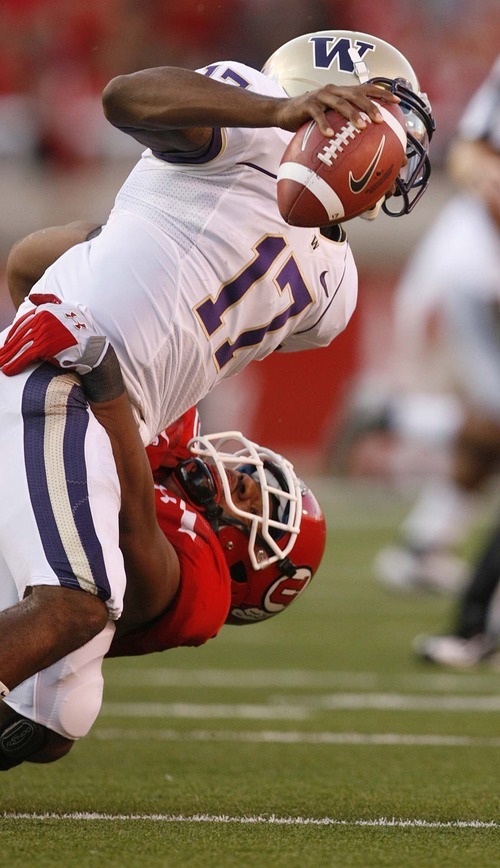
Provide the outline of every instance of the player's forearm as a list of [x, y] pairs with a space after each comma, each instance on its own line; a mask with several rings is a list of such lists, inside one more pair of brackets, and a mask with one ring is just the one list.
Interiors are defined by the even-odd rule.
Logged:
[[154, 481], [148, 459], [124, 388], [118, 361], [114, 349], [110, 346], [103, 361], [94, 371], [81, 377], [93, 413], [106, 430], [111, 442], [121, 490], [121, 499], [119, 523], [120, 544], [127, 576], [127, 586], [124, 599], [124, 610], [117, 630], [126, 632], [157, 618], [170, 604], [178, 589], [180, 572], [178, 559], [175, 551], [161, 531], [156, 520]]
[[114, 350], [110, 345], [103, 360], [93, 371], [81, 377], [83, 388], [93, 413], [106, 430], [111, 442], [121, 488], [121, 502], [120, 525], [125, 533], [130, 528], [156, 527], [153, 478], [147, 457], [124, 385], [119, 363]]
[[244, 88], [232, 87], [190, 70], [173, 67], [161, 67], [144, 70], [114, 78], [106, 87], [103, 93], [103, 106], [107, 119], [117, 127], [136, 127], [153, 130], [226, 126], [267, 127], [275, 125], [277, 104], [284, 100], [257, 94]]
[[483, 141], [469, 141], [462, 139], [457, 139], [450, 148], [447, 163], [449, 174], [455, 183], [482, 199], [496, 223], [500, 226], [500, 158], [497, 152], [487, 143]]
[[[154, 495], [154, 482], [144, 446], [140, 438], [137, 426], [131, 410], [127, 394], [123, 392], [120, 396], [104, 402], [90, 401], [90, 406], [95, 416], [105, 429], [110, 439], [121, 488], [120, 533], [128, 533], [132, 530], [146, 533], [148, 528], [156, 527], [156, 521]], [[147, 538], [142, 538], [141, 545], [147, 544]]]
[[76, 221], [66, 225], [50, 227], [34, 232], [22, 239], [13, 246], [10, 252], [7, 263], [7, 280], [11, 299], [17, 309], [34, 285], [42, 276], [47, 268], [67, 250], [71, 247], [86, 240], [90, 232], [98, 227], [94, 221]]
[[112, 124], [133, 136], [141, 143], [154, 149], [173, 150], [193, 150], [207, 144], [213, 127], [246, 127], [255, 128], [276, 127], [295, 132], [308, 118], [315, 120], [324, 136], [333, 134], [324, 112], [330, 108], [338, 111], [357, 126], [362, 127], [367, 125], [361, 113], [366, 113], [374, 122], [382, 122], [382, 116], [373, 100], [374, 96], [388, 102], [398, 102], [399, 98], [388, 91], [372, 84], [344, 87], [329, 85], [294, 98], [265, 96], [243, 87], [231, 86], [190, 70], [171, 67], [160, 67], [116, 77], [106, 87], [103, 93], [103, 106], [106, 117]]

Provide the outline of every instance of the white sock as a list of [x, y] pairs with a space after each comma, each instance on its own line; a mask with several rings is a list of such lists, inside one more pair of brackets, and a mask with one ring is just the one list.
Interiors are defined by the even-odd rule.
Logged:
[[401, 437], [422, 441], [441, 446], [448, 446], [456, 437], [458, 432], [463, 424], [464, 416], [463, 407], [459, 399], [452, 395], [437, 393], [413, 393], [401, 397], [394, 403], [392, 418], [394, 427]]
[[402, 526], [401, 531], [408, 544], [422, 549], [435, 548], [452, 548], [458, 544], [470, 526], [477, 502], [477, 494], [460, 489], [452, 480], [432, 480], [425, 486]]

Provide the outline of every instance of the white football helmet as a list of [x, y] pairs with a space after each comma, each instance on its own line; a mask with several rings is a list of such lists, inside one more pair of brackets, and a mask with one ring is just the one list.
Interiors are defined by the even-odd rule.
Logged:
[[[248, 549], [251, 563], [255, 570], [260, 570], [286, 557], [294, 546], [300, 530], [302, 509], [301, 484], [294, 471], [293, 465], [282, 456], [253, 442], [240, 433], [234, 431], [195, 437], [188, 445], [191, 453], [201, 459], [207, 467], [216, 467], [217, 473], [215, 483], [221, 486], [225, 501], [236, 518], [248, 522]], [[259, 484], [262, 494], [262, 514], [255, 514], [238, 507], [232, 498], [231, 486], [226, 470], [236, 470], [248, 474]], [[282, 540], [286, 534], [286, 545]]]
[[390, 198], [383, 201], [383, 211], [392, 216], [399, 216], [410, 212], [427, 188], [431, 169], [428, 154], [429, 144], [435, 125], [427, 95], [421, 92], [416, 74], [404, 55], [388, 43], [376, 37], [358, 32], [329, 30], [302, 35], [284, 44], [264, 64], [262, 72], [281, 85], [289, 97], [294, 97], [329, 84], [349, 86], [371, 82], [390, 90], [401, 99], [400, 105], [405, 115], [407, 134], [407, 152], [408, 164], [402, 169], [396, 182], [396, 192], [392, 198], [400, 198], [393, 209], [389, 209]]

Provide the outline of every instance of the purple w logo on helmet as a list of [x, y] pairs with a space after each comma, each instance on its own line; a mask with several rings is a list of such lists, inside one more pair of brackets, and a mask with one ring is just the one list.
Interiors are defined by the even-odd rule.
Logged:
[[313, 43], [314, 61], [314, 67], [320, 69], [329, 69], [336, 60], [339, 71], [350, 73], [354, 71], [353, 61], [350, 55], [350, 49], [355, 48], [361, 59], [369, 51], [374, 51], [376, 46], [371, 43], [358, 40], [352, 40], [349, 38], [336, 38], [332, 35], [327, 35], [315, 34], [310, 37], [309, 41]]

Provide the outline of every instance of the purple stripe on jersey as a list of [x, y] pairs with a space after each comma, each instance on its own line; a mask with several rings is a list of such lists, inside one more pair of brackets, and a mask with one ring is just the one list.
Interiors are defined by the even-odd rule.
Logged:
[[243, 161], [236, 164], [240, 166], [245, 166], [258, 171], [276, 180], [277, 179], [277, 175], [267, 170], [262, 167], [252, 163]]
[[[26, 472], [31, 502], [47, 561], [60, 581], [60, 586], [81, 589], [82, 585], [73, 570], [58, 527], [51, 500], [47, 477], [46, 456], [46, 422], [45, 403], [48, 388], [53, 379], [64, 373], [47, 364], [37, 367], [26, 383], [23, 394], [22, 409], [24, 428], [24, 452]], [[104, 602], [111, 596], [101, 545], [96, 533], [90, 509], [86, 475], [84, 448], [88, 419], [87, 406], [81, 388], [75, 385], [68, 394], [63, 444], [64, 472], [67, 491], [80, 544], [86, 555], [97, 594]]]
[[88, 426], [87, 404], [80, 386], [74, 386], [69, 396], [63, 450], [66, 475], [67, 490], [76, 527], [88, 560], [99, 598], [107, 600], [112, 596], [100, 541], [96, 533], [90, 506], [87, 482], [87, 472], [85, 456], [85, 437]]
[[204, 164], [216, 158], [222, 149], [222, 133], [220, 128], [214, 128], [212, 132], [212, 136], [208, 144], [195, 151], [178, 153], [174, 154], [155, 150], [151, 150], [154, 156], [168, 163], [175, 164]]

